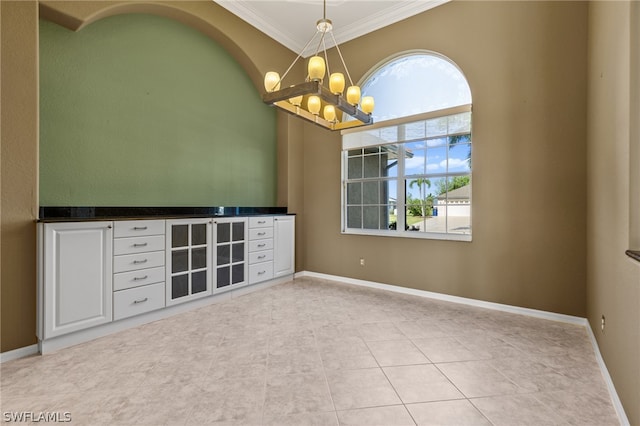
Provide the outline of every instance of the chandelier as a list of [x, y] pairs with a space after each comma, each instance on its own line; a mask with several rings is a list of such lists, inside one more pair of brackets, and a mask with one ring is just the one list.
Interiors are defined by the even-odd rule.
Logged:
[[[361, 97], [360, 86], [354, 85], [341, 52], [332, 32], [332, 21], [326, 18], [326, 0], [323, 1], [324, 7], [323, 18], [317, 21], [316, 32], [281, 77], [278, 72], [270, 71], [265, 74], [264, 83], [266, 92], [263, 96], [263, 101], [270, 105], [274, 105], [292, 114], [331, 130], [336, 130], [372, 124], [373, 120], [371, 114], [374, 108], [374, 99], [370, 96]], [[281, 83], [310, 44], [320, 35], [315, 54], [308, 60], [308, 72], [305, 82], [287, 87], [281, 88]], [[329, 34], [337, 51], [350, 84], [345, 93], [345, 76], [340, 72], [330, 73], [328, 57], [325, 42], [326, 35]], [[348, 121], [338, 121], [338, 109], [355, 119]], [[325, 74], [329, 75], [328, 88], [323, 85]]]

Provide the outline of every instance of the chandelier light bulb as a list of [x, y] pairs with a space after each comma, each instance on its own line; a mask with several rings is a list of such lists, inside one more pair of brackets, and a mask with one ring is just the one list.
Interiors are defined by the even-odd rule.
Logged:
[[331, 93], [336, 94], [336, 95], [340, 94], [344, 91], [345, 83], [344, 75], [341, 73], [332, 73], [330, 76], [329, 85]]
[[310, 112], [315, 115], [318, 115], [320, 111], [321, 105], [321, 101], [319, 97], [314, 95], [309, 97], [307, 101], [307, 107], [309, 111]]
[[362, 96], [361, 107], [362, 111], [368, 114], [370, 114], [373, 112], [375, 104], [374, 99], [372, 96], [364, 96], [363, 98]]
[[346, 94], [347, 102], [352, 105], [355, 106], [359, 103], [361, 94], [361, 91], [359, 86], [350, 86], [347, 90], [347, 96]]
[[270, 71], [265, 74], [264, 81], [264, 85], [267, 92], [272, 92], [280, 89], [280, 77], [278, 73], [273, 71]]
[[326, 105], [323, 111], [323, 115], [326, 120], [331, 122], [335, 121], [336, 117], [336, 113], [335, 108], [333, 105]]
[[324, 77], [326, 69], [325, 61], [322, 57], [318, 56], [314, 56], [309, 59], [308, 68], [308, 72], [310, 80], [321, 81]]

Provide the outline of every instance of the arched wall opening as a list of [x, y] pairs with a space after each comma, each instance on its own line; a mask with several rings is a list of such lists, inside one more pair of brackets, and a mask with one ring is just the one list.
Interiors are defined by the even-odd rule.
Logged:
[[204, 32], [183, 24], [190, 19], [196, 28], [204, 24], [196, 16], [161, 5], [133, 5], [107, 7], [91, 14], [84, 20], [63, 19], [61, 14], [43, 14], [79, 31], [71, 32], [45, 19], [40, 22], [40, 205], [113, 205], [132, 206], [165, 205], [274, 205], [277, 189], [276, 113], [262, 102], [251, 74], [260, 74], [251, 61], [238, 62], [246, 55], [236, 46], [234, 56]]

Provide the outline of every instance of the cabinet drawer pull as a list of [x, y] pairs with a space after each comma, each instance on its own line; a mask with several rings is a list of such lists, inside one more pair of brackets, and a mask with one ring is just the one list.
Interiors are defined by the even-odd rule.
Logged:
[[266, 271], [264, 270], [259, 272], [258, 271], [258, 275], [261, 275], [266, 273]]
[[134, 242], [133, 247], [144, 247], [148, 245], [148, 243], [135, 243]]
[[258, 259], [262, 259], [266, 257], [266, 255], [262, 255], [258, 256]]
[[146, 226], [142, 226], [144, 227], [134, 227], [133, 230], [136, 231], [146, 230], [149, 228]]
[[134, 277], [133, 280], [136, 281], [140, 280], [144, 280], [148, 278], [148, 275], [144, 275], [146, 276], [138, 277]]
[[135, 299], [133, 303], [136, 304], [144, 303], [144, 302], [148, 301], [148, 297], [143, 298], [145, 299], [136, 300]]
[[133, 264], [142, 264], [148, 262], [148, 259], [144, 258], [146, 259], [140, 260], [135, 260], [134, 259]]
[[258, 247], [264, 247], [267, 245], [263, 243], [264, 244], [258, 244]]
[[261, 235], [266, 235], [266, 232], [260, 232], [256, 235], [263, 236]]
[[258, 224], [264, 224], [267, 222], [263, 220], [260, 221], [258, 221]]

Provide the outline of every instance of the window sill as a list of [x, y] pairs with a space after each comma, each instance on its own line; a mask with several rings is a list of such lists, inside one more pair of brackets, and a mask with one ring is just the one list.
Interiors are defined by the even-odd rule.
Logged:
[[640, 262], [640, 251], [636, 250], [626, 250], [626, 254], [633, 259]]
[[404, 231], [406, 232], [388, 231], [381, 231], [369, 230], [371, 231], [347, 229], [340, 232], [345, 235], [354, 235], [375, 236], [382, 237], [405, 238], [417, 239], [434, 240], [453, 241], [472, 242], [472, 234], [448, 234], [438, 233], [418, 232]]

